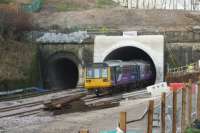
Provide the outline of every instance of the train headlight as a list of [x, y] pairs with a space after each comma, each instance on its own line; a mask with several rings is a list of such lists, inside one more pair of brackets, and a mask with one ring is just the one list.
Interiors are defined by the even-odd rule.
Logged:
[[103, 82], [108, 82], [108, 79], [103, 79]]
[[91, 82], [91, 80], [86, 80], [86, 82]]

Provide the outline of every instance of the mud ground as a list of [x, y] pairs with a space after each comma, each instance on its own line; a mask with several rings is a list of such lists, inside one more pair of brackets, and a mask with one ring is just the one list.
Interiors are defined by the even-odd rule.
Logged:
[[[73, 113], [69, 113], [58, 115], [52, 115], [52, 113], [48, 112], [42, 112], [38, 114], [30, 116], [22, 117], [14, 117], [4, 118], [0, 119], [0, 132], [17, 133], [52, 133], [78, 133], [79, 130], [83, 128], [87, 128], [89, 129], [91, 133], [99, 133], [100, 131], [111, 130], [115, 129], [117, 127], [118, 123], [119, 116], [119, 112], [124, 111], [128, 112], [127, 113], [127, 120], [134, 120], [140, 117], [144, 112], [148, 104], [148, 102], [149, 98], [143, 98], [145, 99], [129, 100], [121, 101], [120, 106], [111, 108], [96, 110], [84, 112], [85, 111], [78, 111]], [[140, 121], [128, 124], [128, 130], [137, 130], [145, 132], [147, 127], [146, 121], [146, 117]]]

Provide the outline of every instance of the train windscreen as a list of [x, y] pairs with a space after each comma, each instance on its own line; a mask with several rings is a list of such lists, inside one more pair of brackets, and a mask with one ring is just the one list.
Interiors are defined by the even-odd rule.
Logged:
[[96, 68], [91, 67], [89, 68], [87, 68], [86, 71], [86, 77], [89, 78], [107, 78], [108, 76], [108, 71], [106, 67], [103, 68], [99, 67], [101, 68], [94, 67]]

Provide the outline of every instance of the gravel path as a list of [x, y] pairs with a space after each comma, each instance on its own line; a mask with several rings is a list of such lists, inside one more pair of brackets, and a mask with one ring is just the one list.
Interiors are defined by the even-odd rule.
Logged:
[[[4, 118], [0, 119], [0, 130], [10, 133], [28, 133], [63, 133], [78, 133], [78, 131], [82, 128], [88, 128], [93, 133], [99, 133], [100, 131], [107, 130], [111, 130], [116, 128], [118, 124], [119, 114], [120, 111], [126, 111], [127, 113], [127, 118], [128, 120], [132, 120], [136, 119], [142, 115], [146, 108], [148, 103], [149, 98], [144, 98], [146, 99], [131, 100], [127, 101], [122, 101], [118, 107], [111, 108], [86, 112], [79, 112], [64, 114], [56, 116], [49, 115], [51, 114], [46, 112], [45, 112], [35, 115], [33, 115], [25, 117], [16, 117]], [[128, 128], [129, 130], [138, 129], [144, 131], [146, 130], [146, 118], [143, 119], [143, 120], [133, 123], [128, 124]]]

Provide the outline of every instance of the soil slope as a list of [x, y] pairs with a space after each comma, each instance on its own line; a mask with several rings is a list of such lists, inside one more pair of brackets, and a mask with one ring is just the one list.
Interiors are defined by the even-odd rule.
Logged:
[[172, 30], [187, 30], [195, 25], [198, 25], [200, 21], [198, 18], [200, 17], [200, 13], [196, 12], [177, 11], [167, 10], [133, 10], [135, 9], [130, 10], [121, 8], [114, 8], [110, 9], [94, 9], [83, 11], [76, 11], [60, 12], [50, 13], [46, 12], [42, 12], [34, 14], [34, 23], [39, 25], [43, 28], [48, 29], [52, 27], [58, 27], [62, 29], [69, 28], [90, 28], [103, 27], [119, 29], [134, 30], [157, 30], [161, 31]]

